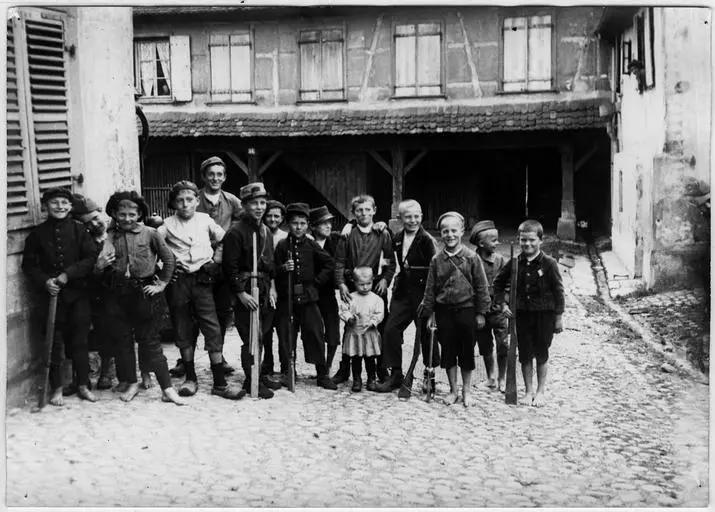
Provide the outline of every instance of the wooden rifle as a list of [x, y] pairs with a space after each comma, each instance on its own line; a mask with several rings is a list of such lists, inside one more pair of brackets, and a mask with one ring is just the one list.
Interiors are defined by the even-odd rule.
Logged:
[[409, 367], [398, 392], [398, 398], [401, 400], [408, 400], [411, 396], [411, 388], [413, 383], [415, 367], [419, 358], [421, 350], [421, 339], [422, 327], [424, 320], [420, 318], [416, 322], [416, 330], [412, 358]]
[[[296, 336], [294, 335], [293, 306], [293, 296], [294, 290], [293, 275], [293, 271], [288, 271], [288, 305], [289, 331], [290, 352], [289, 357], [289, 371], [288, 388], [290, 392], [295, 392], [295, 386], [296, 382], [295, 375], [295, 364]], [[288, 250], [288, 260], [292, 260], [292, 253]]]
[[54, 340], [54, 334], [56, 318], [56, 314], [59, 295], [50, 296], [48, 308], [48, 314], [46, 323], [45, 344], [45, 355], [46, 355], [44, 372], [38, 404], [37, 408], [32, 411], [36, 412], [40, 410], [46, 405], [49, 385], [49, 378], [51, 362], [51, 357]]
[[433, 312], [428, 322], [428, 328], [430, 332], [429, 347], [429, 353], [427, 357], [428, 361], [427, 371], [426, 394], [426, 402], [430, 402], [435, 391], [432, 386], [432, 379], [434, 375], [434, 371], [432, 357], [434, 347], [436, 328], [437, 330], [436, 320]]
[[251, 398], [258, 398], [259, 388], [260, 366], [261, 353], [259, 341], [260, 335], [260, 309], [258, 279], [257, 235], [253, 232], [252, 237], [252, 262], [253, 264], [251, 276], [251, 296], [257, 305], [256, 309], [250, 311], [249, 337], [251, 352], [253, 356], [253, 367], [251, 373]]
[[509, 345], [507, 357], [507, 368], [505, 398], [505, 403], [511, 405], [517, 404], [516, 365], [518, 337], [516, 327], [517, 302], [516, 298], [517, 292], [518, 264], [518, 259], [514, 255], [514, 244], [512, 241], [511, 246], [511, 274], [510, 281], [509, 302], [512, 315], [509, 321]]

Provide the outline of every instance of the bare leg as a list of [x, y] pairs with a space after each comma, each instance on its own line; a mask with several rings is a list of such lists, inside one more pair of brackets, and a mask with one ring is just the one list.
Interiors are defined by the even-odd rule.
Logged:
[[448, 377], [450, 389], [450, 392], [445, 399], [447, 405], [452, 405], [458, 401], [458, 391], [457, 374], [458, 366], [456, 365], [447, 370]]
[[135, 383], [130, 383], [126, 391], [120, 395], [120, 399], [126, 402], [130, 401], [138, 394], [139, 388], [138, 383], [134, 382]]
[[533, 400], [533, 405], [536, 407], [543, 407], [546, 403], [545, 395], [547, 379], [548, 361], [540, 364], [537, 363], [537, 382], [538, 384], [536, 393]]
[[532, 381], [533, 367], [533, 361], [529, 361], [521, 364], [522, 373], [525, 384], [526, 391], [524, 396], [519, 400], [519, 404], [524, 405], [532, 405], [533, 399], [533, 385]]
[[54, 389], [50, 398], [49, 401], [50, 404], [56, 406], [63, 406], [64, 404], [63, 391], [63, 387], [61, 386], [58, 388]]
[[497, 355], [498, 377], [498, 387], [499, 391], [503, 393], [505, 392], [506, 384], [507, 359], [507, 357], [503, 356]]
[[496, 382], [494, 376], [494, 357], [492, 353], [483, 356], [484, 363], [486, 371], [487, 376], [487, 380], [486, 385], [493, 390], [496, 386]]
[[466, 370], [462, 369], [461, 371], [463, 386], [462, 394], [463, 402], [464, 407], [472, 407], [477, 404], [472, 396], [471, 391], [472, 370]]
[[141, 372], [141, 380], [142, 378], [141, 387], [144, 389], [149, 389], [154, 386], [153, 385], [152, 379], [150, 373], [148, 372]]

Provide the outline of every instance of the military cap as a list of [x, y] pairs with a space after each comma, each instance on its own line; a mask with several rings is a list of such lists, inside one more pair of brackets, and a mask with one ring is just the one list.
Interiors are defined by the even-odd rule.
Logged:
[[290, 203], [286, 208], [286, 217], [289, 219], [294, 216], [304, 216], [307, 220], [310, 216], [310, 209], [308, 204], [304, 203]]
[[464, 227], [464, 217], [459, 213], [455, 211], [444, 212], [438, 219], [437, 222], [437, 228], [441, 230], [441, 224], [444, 219], [448, 217], [454, 217], [458, 219], [462, 224]]
[[276, 200], [268, 200], [266, 204], [266, 212], [270, 211], [272, 209], [278, 208], [281, 212], [284, 217], [286, 214], [286, 208], [284, 204]]
[[99, 211], [102, 209], [91, 199], [75, 192], [72, 199], [72, 209], [71, 213], [73, 217], [78, 219], [84, 215], [95, 211]]
[[266, 197], [267, 195], [264, 184], [261, 182], [253, 182], [241, 187], [239, 194], [240, 201], [246, 201], [257, 198], [262, 197]]
[[66, 188], [56, 187], [47, 190], [43, 194], [41, 200], [42, 203], [46, 203], [50, 200], [57, 197], [63, 197], [72, 203], [73, 197], [71, 191]]
[[205, 170], [209, 167], [215, 165], [221, 165], [225, 170], [226, 166], [225, 163], [219, 156], [213, 156], [203, 161], [200, 165], [200, 174], [203, 175]]
[[476, 245], [478, 238], [479, 233], [484, 231], [496, 229], [495, 223], [491, 220], [483, 220], [476, 223], [473, 227], [471, 231], [470, 238], [470, 242]]
[[311, 209], [309, 218], [310, 220], [310, 224], [315, 225], [322, 223], [329, 220], [334, 219], [334, 217], [329, 211], [327, 207], [323, 205], [316, 208]]

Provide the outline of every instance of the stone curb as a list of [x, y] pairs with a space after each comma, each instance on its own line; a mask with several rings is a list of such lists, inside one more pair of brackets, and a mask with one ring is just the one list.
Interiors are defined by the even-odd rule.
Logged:
[[699, 383], [709, 385], [709, 376], [698, 369], [688, 360], [664, 349], [649, 326], [642, 323], [637, 320], [623, 308], [612, 300], [604, 266], [600, 256], [600, 252], [593, 246], [589, 246], [588, 250], [599, 296], [607, 307], [616, 314], [623, 323], [638, 336], [652, 349], [661, 355], [666, 361], [679, 370], [685, 373]]

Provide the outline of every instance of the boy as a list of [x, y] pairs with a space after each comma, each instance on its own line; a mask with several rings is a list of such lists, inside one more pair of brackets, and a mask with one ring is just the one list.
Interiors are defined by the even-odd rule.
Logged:
[[[308, 205], [304, 203], [288, 204], [286, 216], [291, 230], [288, 237], [280, 241], [275, 250], [275, 262], [277, 273], [278, 304], [277, 311], [279, 327], [278, 331], [282, 374], [281, 378], [284, 385], [288, 384], [290, 368], [288, 364], [292, 345], [295, 341], [300, 329], [306, 363], [315, 364], [317, 374], [317, 385], [326, 389], [334, 390], [338, 388], [329, 377], [325, 359], [323, 323], [317, 303], [319, 296], [318, 288], [323, 286], [330, 281], [334, 273], [334, 261], [315, 241], [307, 238], [309, 211]], [[288, 313], [288, 301], [293, 301], [293, 330]], [[288, 286], [288, 273], [292, 273], [292, 297]]]
[[[383, 298], [385, 305], [385, 312], [387, 317], [387, 290], [395, 273], [396, 265], [392, 256], [393, 252], [390, 233], [386, 230], [378, 233], [374, 228], [373, 218], [376, 213], [376, 207], [374, 197], [367, 195], [360, 195], [353, 198], [351, 202], [351, 210], [357, 222], [355, 229], [351, 229], [350, 233], [340, 241], [336, 253], [335, 279], [339, 289], [341, 298], [346, 303], [350, 303], [350, 292], [354, 291], [353, 268], [365, 266], [370, 267], [377, 278], [374, 292]], [[333, 378], [336, 384], [348, 381], [350, 370], [350, 357], [343, 354], [339, 369]], [[388, 376], [380, 355], [378, 359], [378, 378], [382, 381]], [[384, 330], [384, 319], [378, 327], [381, 337]], [[381, 270], [380, 265], [381, 255], [386, 264]], [[374, 385], [366, 388], [370, 391], [376, 391]]]
[[[411, 322], [421, 322], [421, 336], [420, 340], [424, 364], [428, 367], [429, 357], [429, 333], [425, 321], [417, 316], [417, 309], [423, 297], [429, 264], [436, 251], [436, 241], [422, 227], [422, 207], [416, 200], [404, 200], [398, 206], [399, 217], [402, 222], [403, 230], [393, 237], [394, 255], [399, 265], [400, 270], [395, 279], [390, 307], [390, 313], [385, 327], [383, 356], [386, 365], [392, 369], [389, 379], [377, 386], [377, 392], [389, 392], [401, 386], [403, 380], [402, 367], [402, 355], [403, 333]], [[432, 367], [439, 365], [439, 348], [436, 342], [433, 347]], [[425, 370], [424, 380], [434, 379], [434, 373], [430, 374]]]
[[[244, 391], [250, 390], [250, 386], [253, 357], [250, 352], [250, 312], [259, 309], [260, 313], [260, 325], [259, 340], [262, 340], [272, 325], [269, 310], [275, 308], [276, 296], [274, 277], [274, 252], [273, 239], [268, 229], [262, 222], [266, 207], [267, 193], [262, 182], [255, 182], [240, 188], [240, 198], [244, 207], [244, 212], [238, 222], [231, 227], [224, 240], [223, 270], [233, 293], [238, 299], [234, 306], [235, 323], [243, 344], [241, 348], [241, 363], [245, 374]], [[251, 275], [253, 271], [253, 245], [252, 236], [255, 232], [257, 243], [259, 301], [255, 301], [251, 294]], [[280, 384], [263, 377], [259, 381], [259, 398], [270, 399], [274, 394], [270, 388], [279, 388]]]
[[246, 393], [227, 384], [223, 364], [223, 340], [216, 312], [212, 289], [220, 262], [220, 243], [225, 234], [222, 228], [205, 213], [196, 212], [199, 191], [195, 184], [189, 181], [180, 181], [173, 186], [169, 194], [169, 206], [175, 210], [175, 214], [167, 218], [158, 230], [173, 253], [176, 260], [175, 278], [167, 288], [167, 296], [176, 340], [185, 368], [185, 380], [179, 390], [179, 396], [193, 396], [197, 391], [198, 387], [194, 364], [195, 338], [193, 323], [197, 321], [204, 337], [205, 348], [208, 352], [213, 376], [212, 394], [234, 400], [242, 398]]
[[[504, 257], [495, 250], [499, 244], [498, 232], [493, 221], [489, 220], [483, 220], [475, 224], [471, 231], [470, 242], [477, 247], [477, 253], [482, 261], [488, 281], [490, 297], [492, 301], [490, 309], [486, 316], [486, 325], [475, 333], [480, 354], [483, 358], [488, 379], [487, 386], [493, 388], [498, 384], [498, 390], [505, 393], [506, 372], [508, 345], [507, 339], [508, 331], [508, 321], [502, 312], [500, 307], [494, 300], [493, 281], [505, 263]], [[498, 377], [496, 383], [494, 377], [494, 361], [493, 354], [495, 340], [496, 342]]]
[[[263, 222], [268, 228], [273, 240], [274, 248], [277, 247], [278, 242], [286, 238], [288, 234], [285, 230], [281, 229], [285, 218], [286, 210], [284, 205], [278, 201], [274, 200], [268, 200], [266, 204], [266, 210], [263, 218]], [[261, 375], [265, 375], [270, 379], [274, 372], [273, 341], [273, 328], [278, 332], [278, 318], [275, 313], [274, 309], [269, 308], [267, 315], [267, 321], [270, 326], [266, 334], [262, 339], [262, 344], [264, 352], [264, 357], [261, 370]]]
[[470, 407], [475, 405], [471, 395], [471, 377], [475, 366], [474, 349], [475, 341], [474, 336], [475, 328], [482, 328], [485, 321], [484, 316], [489, 309], [490, 301], [486, 276], [480, 259], [475, 252], [462, 244], [461, 240], [464, 233], [464, 217], [456, 212], [447, 212], [439, 217], [437, 222], [444, 248], [432, 258], [426, 283], [424, 297], [418, 309], [419, 317], [428, 318], [434, 311], [437, 327], [437, 335], [442, 348], [441, 367], [447, 369], [450, 391], [446, 399], [448, 405], [458, 402], [457, 367], [461, 369], [463, 387], [462, 392], [463, 406]]
[[[43, 289], [51, 296], [59, 296], [57, 305], [55, 329], [50, 361], [50, 383], [52, 391], [50, 403], [56, 406], [64, 406], [61, 364], [66, 352], [71, 355], [77, 377], [77, 393], [80, 398], [93, 402], [98, 399], [89, 389], [89, 366], [88, 339], [91, 312], [86, 280], [92, 270], [96, 257], [96, 247], [83, 224], [71, 218], [72, 195], [69, 190], [62, 188], [51, 188], [43, 194], [41, 201], [48, 213], [47, 220], [32, 230], [26, 239], [23, 254], [22, 269], [37, 289]], [[47, 311], [46, 301], [43, 310]]]
[[[494, 280], [494, 290], [495, 300], [509, 319], [512, 315], [512, 309], [516, 314], [516, 323], [519, 357], [526, 389], [525, 395], [519, 402], [524, 405], [543, 406], [546, 402], [545, 397], [548, 363], [548, 352], [554, 333], [559, 333], [563, 330], [562, 317], [564, 309], [564, 290], [561, 276], [556, 261], [541, 251], [543, 239], [543, 228], [540, 222], [533, 220], [526, 220], [519, 225], [518, 232], [521, 252], [518, 258], [518, 267], [516, 293], [511, 292], [508, 307], [505, 300], [505, 291], [511, 280], [512, 261], [507, 262]], [[537, 391], [533, 393], [533, 361], [535, 357], [537, 365]]]
[[[338, 347], [340, 343], [340, 320], [335, 292], [336, 290], [334, 273], [324, 284], [318, 287], [319, 295], [318, 304], [325, 331], [325, 342], [327, 347], [326, 360], [326, 367], [330, 370]], [[316, 243], [331, 257], [334, 266], [337, 248], [340, 238], [340, 234], [332, 231], [332, 221], [334, 217], [325, 205], [310, 210], [310, 221], [311, 231]]]
[[[208, 214], [225, 232], [229, 230], [231, 225], [239, 219], [242, 209], [240, 201], [236, 196], [223, 190], [222, 186], [226, 180], [226, 166], [223, 160], [216, 155], [203, 161], [200, 166], [200, 174], [204, 182], [204, 187], [200, 190], [196, 211]], [[222, 339], [225, 340], [225, 332], [231, 323], [232, 315], [231, 295], [227, 282], [219, 272], [213, 285], [213, 293]], [[180, 359], [178, 361], [176, 367], [172, 369], [172, 375], [179, 377], [186, 374]], [[226, 363], [225, 358], [223, 362], [225, 375], [233, 374], [234, 369]], [[195, 328], [195, 336], [198, 336], [198, 329]]]
[[[108, 201], [106, 209], [115, 221], [109, 232], [102, 253], [110, 253], [112, 262], [102, 274], [109, 291], [104, 294], [105, 312], [109, 318], [108, 327], [115, 336], [118, 343], [117, 352], [117, 373], [121, 383], [126, 384], [126, 388], [120, 396], [123, 401], [131, 401], [138, 392], [136, 373], [135, 340], [138, 346], [144, 372], [154, 371], [163, 393], [162, 400], [180, 405], [186, 405], [173, 388], [166, 360], [157, 333], [157, 316], [165, 306], [163, 292], [171, 278], [175, 267], [174, 256], [157, 230], [139, 223], [148, 214], [148, 208], [143, 198], [133, 191], [121, 191], [113, 194]], [[163, 263], [161, 269], [155, 276], [155, 271], [158, 259]]]

